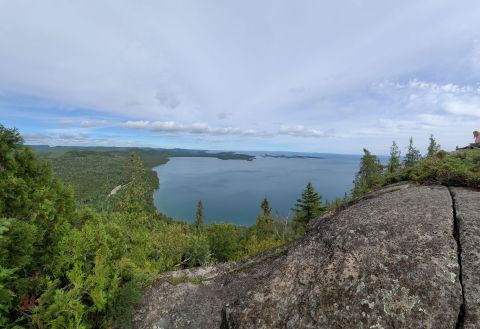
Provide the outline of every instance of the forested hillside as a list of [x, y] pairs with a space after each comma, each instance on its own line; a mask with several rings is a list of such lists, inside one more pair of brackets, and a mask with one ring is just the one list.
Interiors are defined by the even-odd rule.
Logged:
[[32, 146], [32, 148], [39, 157], [46, 159], [51, 163], [55, 175], [67, 184], [72, 186], [75, 191], [75, 198], [78, 206], [88, 206], [97, 210], [105, 210], [112, 206], [111, 193], [118, 186], [116, 191], [120, 191], [122, 186], [128, 182], [129, 176], [129, 158], [132, 153], [137, 154], [141, 159], [146, 170], [146, 180], [149, 191], [150, 206], [153, 207], [153, 190], [159, 187], [158, 177], [151, 168], [164, 164], [172, 157], [213, 157], [225, 160], [235, 159], [242, 160], [252, 160], [252, 156], [230, 152], [209, 153], [205, 151], [176, 149], [129, 148], [99, 147], [62, 147]]

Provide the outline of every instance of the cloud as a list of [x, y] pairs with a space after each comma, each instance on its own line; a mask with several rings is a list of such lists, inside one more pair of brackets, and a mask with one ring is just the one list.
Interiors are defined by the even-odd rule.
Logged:
[[62, 126], [70, 126], [75, 125], [76, 121], [71, 119], [66, 118], [58, 120], [58, 124]]
[[292, 93], [303, 93], [307, 90], [303, 87], [293, 87], [289, 89], [289, 92]]
[[[106, 4], [92, 1], [63, 2], [45, 1], [11, 1], [6, 5], [0, 5], [0, 41], [0, 117], [22, 127], [57, 125], [56, 118], [66, 117], [57, 124], [67, 127], [112, 128], [122, 122], [149, 122], [135, 131], [156, 129], [177, 134], [238, 135], [244, 143], [240, 148], [261, 147], [255, 137], [268, 135], [277, 137], [279, 146], [295, 149], [313, 148], [310, 142], [295, 137], [319, 138], [314, 150], [353, 152], [371, 143], [374, 139], [353, 139], [333, 145], [325, 138], [332, 131], [345, 131], [356, 136], [390, 136], [392, 132], [426, 134], [428, 129], [443, 129], [447, 123], [427, 119], [421, 115], [441, 116], [459, 124], [448, 131], [438, 131], [447, 139], [458, 138], [465, 126], [479, 118], [479, 96], [475, 90], [480, 73], [480, 21], [475, 13], [480, 11], [479, 0], [466, 0], [461, 4], [444, 0], [407, 1], [387, 2], [383, 0], [349, 1], [262, 2], [247, 0], [233, 3], [189, 0], [183, 1], [138, 3], [122, 0]], [[32, 100], [18, 106], [3, 106], [10, 95], [27, 95]], [[389, 81], [383, 88], [369, 86], [381, 81]], [[108, 118], [108, 123], [96, 122], [87, 118]], [[219, 120], [228, 120], [229, 127], [220, 127]], [[264, 141], [266, 146], [275, 148], [274, 141]], [[184, 144], [186, 148], [209, 144]], [[291, 17], [301, 17], [301, 25]]]
[[112, 138], [93, 136], [88, 134], [76, 133], [71, 134], [65, 133], [27, 133], [23, 135], [26, 145], [38, 145], [61, 146], [116, 146], [147, 147], [152, 145], [143, 142], [131, 141], [120, 141]]
[[480, 117], [480, 85], [462, 85], [450, 83], [442, 84], [414, 79], [404, 83], [400, 83], [386, 82], [373, 85], [373, 89], [380, 93], [383, 96], [395, 100], [406, 107], [416, 112], [426, 114], [430, 113], [468, 117]]
[[282, 135], [286, 135], [298, 137], [318, 138], [322, 138], [331, 137], [331, 135], [327, 134], [324, 132], [320, 130], [315, 129], [307, 128], [302, 125], [297, 125], [295, 126], [281, 126], [278, 132], [278, 134]]
[[171, 92], [163, 90], [159, 90], [156, 94], [156, 98], [161, 106], [165, 107], [169, 109], [173, 109], [177, 108], [180, 104], [181, 103], [177, 96]]
[[228, 119], [232, 117], [233, 113], [227, 112], [221, 112], [217, 114], [217, 116], [219, 119], [224, 120]]
[[82, 128], [86, 128], [99, 127], [105, 126], [109, 124], [107, 120], [94, 120], [90, 119], [82, 120], [78, 120], [66, 118], [61, 118], [63, 119], [58, 120], [58, 124], [62, 126], [78, 126]]
[[148, 121], [128, 121], [122, 124], [122, 127], [127, 128], [151, 131], [159, 132], [182, 133], [212, 135], [230, 135], [253, 136], [260, 136], [265, 135], [252, 129], [244, 129], [228, 127], [223, 128], [211, 127], [205, 123], [201, 123], [183, 124], [171, 121], [164, 122], [160, 121], [156, 121], [152, 122]]

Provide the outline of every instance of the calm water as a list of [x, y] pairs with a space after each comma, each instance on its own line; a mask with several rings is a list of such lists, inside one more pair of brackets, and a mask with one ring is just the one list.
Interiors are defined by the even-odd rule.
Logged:
[[324, 159], [292, 159], [257, 157], [254, 161], [231, 160], [222, 160], [211, 158], [172, 158], [167, 164], [154, 168], [160, 178], [160, 188], [154, 192], [155, 205], [159, 210], [176, 219], [184, 219], [192, 222], [195, 214], [196, 202], [201, 199], [204, 205], [206, 222], [231, 222], [242, 225], [250, 225], [255, 223], [256, 217], [260, 211], [260, 202], [266, 195], [274, 211], [281, 215], [287, 216], [296, 199], [300, 196], [307, 183], [311, 181], [317, 191], [325, 198], [331, 200], [337, 197], [343, 197], [345, 192], [350, 191], [355, 173], [358, 169], [360, 156], [352, 155], [341, 155], [321, 154]]

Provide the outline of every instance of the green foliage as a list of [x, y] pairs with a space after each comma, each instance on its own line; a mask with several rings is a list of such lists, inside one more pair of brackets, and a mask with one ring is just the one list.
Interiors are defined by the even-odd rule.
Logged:
[[218, 223], [206, 226], [206, 234], [209, 246], [211, 247], [212, 256], [216, 261], [221, 262], [237, 259], [241, 251], [242, 247], [240, 243], [240, 235], [237, 228], [233, 224], [225, 223]]
[[270, 237], [274, 235], [274, 222], [273, 218], [264, 214], [259, 214], [261, 215], [257, 216], [255, 229], [256, 227], [256, 236], [261, 239], [269, 238]]
[[195, 227], [197, 231], [201, 231], [203, 229], [204, 221], [204, 211], [203, 204], [201, 200], [199, 200], [197, 204], [196, 210], [195, 223]]
[[383, 181], [382, 177], [383, 167], [380, 162], [376, 156], [371, 154], [367, 149], [363, 149], [364, 153], [361, 160], [360, 168], [355, 177], [354, 183], [354, 187], [352, 191], [352, 196], [357, 197], [366, 193], [381, 185]]
[[192, 235], [188, 237], [188, 240], [183, 257], [182, 263], [188, 267], [203, 266], [209, 264], [211, 259], [209, 241], [206, 236], [202, 235]]
[[127, 170], [128, 175], [130, 176], [128, 182], [123, 185], [117, 196], [115, 196], [116, 204], [117, 208], [124, 212], [131, 214], [141, 213], [147, 209], [152, 209], [149, 200], [151, 200], [152, 192], [147, 185], [145, 180], [146, 172], [141, 159], [138, 154], [133, 153], [130, 157], [129, 166]]
[[146, 182], [145, 167], [137, 155], [132, 156], [128, 166], [124, 166], [126, 180], [122, 189], [115, 197], [116, 208], [110, 208], [108, 212], [98, 213], [88, 209], [75, 210], [72, 191], [55, 178], [49, 165], [43, 161], [38, 160], [30, 148], [24, 146], [17, 131], [0, 126], [0, 251], [0, 328], [38, 327], [43, 328], [100, 328], [123, 327], [129, 325], [134, 305], [140, 298], [139, 289], [149, 283], [159, 272], [174, 268], [181, 260], [189, 241], [189, 234], [184, 225], [159, 221], [159, 215], [149, 207], [147, 195], [151, 197], [151, 188]]
[[269, 217], [271, 213], [272, 208], [270, 206], [268, 199], [265, 197], [262, 201], [261, 206], [262, 212], [263, 210], [263, 216]]
[[430, 141], [429, 144], [427, 151], [427, 157], [435, 155], [436, 153], [440, 151], [441, 146], [437, 143], [433, 135], [434, 134], [431, 134], [429, 140]]
[[[116, 187], [123, 186], [131, 180], [132, 153], [137, 154], [145, 164], [144, 182], [152, 193], [145, 199], [153, 210], [153, 190], [158, 188], [159, 182], [156, 173], [150, 170], [151, 166], [167, 163], [168, 159], [162, 155], [151, 154], [141, 149], [112, 149], [92, 148], [92, 150], [76, 148], [34, 148], [41, 158], [45, 159], [52, 165], [55, 175], [67, 184], [74, 188], [76, 204], [81, 207], [87, 206], [97, 210], [109, 210], [113, 208], [117, 198], [111, 193]], [[121, 187], [118, 192], [122, 191]]]
[[415, 163], [421, 159], [421, 154], [419, 150], [413, 145], [413, 139], [414, 138], [410, 137], [409, 144], [406, 155], [405, 154], [404, 165], [406, 167], [413, 166]]
[[[159, 185], [157, 174], [150, 168], [167, 163], [170, 157], [211, 157], [226, 160], [232, 159], [245, 160], [253, 160], [252, 156], [230, 152], [211, 153], [204, 151], [200, 151], [176, 149], [171, 150], [163, 149], [138, 148], [102, 147], [65, 147], [31, 146], [38, 156], [49, 161], [56, 176], [66, 183], [74, 188], [76, 204], [82, 207], [87, 206], [97, 210], [113, 210], [115, 202], [115, 196], [110, 194], [117, 187], [122, 186], [130, 181], [131, 153], [137, 154], [143, 162], [145, 170], [144, 175], [144, 182], [148, 187], [150, 191], [146, 200], [150, 209], [154, 209], [153, 200], [153, 192]], [[17, 137], [10, 135], [9, 140], [20, 137], [17, 131]], [[122, 191], [121, 187], [118, 192]]]
[[303, 232], [309, 222], [318, 216], [324, 210], [321, 205], [321, 201], [322, 197], [317, 193], [315, 191], [310, 181], [302, 194], [301, 198], [297, 199], [295, 206], [292, 210], [294, 211], [294, 221], [297, 225], [300, 232]]
[[389, 161], [387, 165], [387, 173], [392, 174], [397, 172], [401, 167], [401, 160], [400, 162], [401, 157], [401, 153], [395, 141], [394, 140], [390, 149], [390, 156]]
[[394, 176], [387, 176], [386, 183], [391, 183], [405, 180], [409, 180], [420, 183], [431, 184], [440, 184], [450, 186], [464, 186], [478, 188], [480, 187], [480, 150], [474, 149], [448, 153], [440, 151], [434, 155], [420, 160], [413, 165], [404, 168]]
[[244, 257], [248, 256], [252, 256], [262, 252], [266, 250], [275, 248], [283, 244], [285, 242], [271, 237], [264, 239], [260, 239], [255, 235], [253, 235], [249, 240], [244, 252], [242, 255]]

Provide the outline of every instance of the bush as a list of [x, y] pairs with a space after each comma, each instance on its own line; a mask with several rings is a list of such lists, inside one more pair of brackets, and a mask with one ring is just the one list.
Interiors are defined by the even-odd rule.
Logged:
[[213, 258], [217, 261], [221, 262], [238, 259], [240, 253], [242, 249], [239, 240], [239, 235], [236, 227], [232, 224], [223, 223], [221, 224], [211, 224], [207, 226], [206, 230], [206, 234], [212, 253]]
[[422, 159], [417, 162], [412, 166], [403, 168], [396, 175], [386, 175], [386, 183], [391, 183], [405, 180], [409, 180], [424, 184], [440, 184], [450, 186], [460, 186], [480, 188], [480, 150], [474, 149], [449, 153], [440, 151], [433, 156]]
[[188, 238], [182, 262], [187, 265], [187, 267], [203, 266], [208, 264], [211, 260], [210, 247], [206, 237], [202, 235], [196, 236], [191, 234]]

